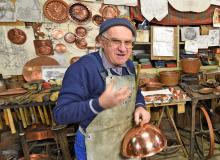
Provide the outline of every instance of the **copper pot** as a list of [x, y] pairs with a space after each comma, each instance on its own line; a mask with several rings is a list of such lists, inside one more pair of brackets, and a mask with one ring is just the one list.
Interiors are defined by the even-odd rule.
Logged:
[[201, 64], [201, 62], [199, 58], [185, 58], [181, 60], [181, 65], [184, 73], [195, 74], [199, 72]]
[[157, 153], [162, 151], [167, 145], [167, 141], [165, 137], [159, 128], [150, 124], [144, 124], [142, 127], [140, 126], [135, 127], [129, 130], [126, 134], [123, 140], [122, 145], [122, 149], [121, 151], [123, 156], [127, 157], [128, 158], [140, 158], [152, 156]]
[[177, 71], [161, 71], [160, 73], [159, 71], [160, 78], [160, 82], [167, 86], [174, 86], [178, 85], [178, 84], [180, 77], [180, 73]]

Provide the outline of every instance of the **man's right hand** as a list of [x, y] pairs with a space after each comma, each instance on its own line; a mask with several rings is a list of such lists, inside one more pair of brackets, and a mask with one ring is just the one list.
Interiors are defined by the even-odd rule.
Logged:
[[109, 108], [111, 108], [121, 103], [127, 99], [130, 95], [131, 94], [131, 90], [127, 87], [129, 86], [125, 86], [117, 90], [113, 89], [114, 84], [113, 80], [107, 87], [104, 92], [103, 92], [99, 98], [99, 102], [100, 106], [101, 106], [106, 109]]

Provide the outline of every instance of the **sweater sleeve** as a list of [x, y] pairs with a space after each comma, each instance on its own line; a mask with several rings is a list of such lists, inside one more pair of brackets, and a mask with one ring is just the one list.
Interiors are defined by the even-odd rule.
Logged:
[[89, 82], [90, 78], [88, 72], [84, 66], [78, 62], [76, 63], [72, 64], [67, 70], [64, 76], [62, 87], [60, 91], [56, 106], [53, 109], [53, 113], [56, 123], [61, 124], [79, 123], [86, 120], [91, 119], [93, 119], [96, 115], [97, 114], [103, 110], [103, 108], [99, 105], [98, 98], [99, 97], [91, 96], [90, 92], [92, 86], [91, 86]]

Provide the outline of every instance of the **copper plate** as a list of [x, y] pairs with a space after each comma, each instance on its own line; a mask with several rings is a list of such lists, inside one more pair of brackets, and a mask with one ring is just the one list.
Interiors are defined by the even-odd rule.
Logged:
[[68, 15], [68, 4], [62, 0], [48, 0], [44, 3], [43, 10], [44, 14], [46, 18], [47, 18], [51, 21], [57, 23], [63, 23], [68, 21], [69, 20]]
[[25, 43], [26, 39], [26, 35], [25, 32], [19, 29], [15, 28], [9, 30], [7, 36], [8, 34], [8, 38], [12, 43], [20, 45]]
[[53, 55], [53, 48], [51, 40], [34, 40], [34, 43], [36, 54], [40, 56], [51, 55]]
[[79, 26], [75, 29], [75, 33], [78, 38], [85, 38], [87, 34], [87, 29], [85, 27]]
[[62, 54], [66, 52], [67, 50], [66, 46], [62, 43], [59, 43], [55, 45], [55, 51], [58, 53]]
[[91, 19], [92, 14], [89, 10], [84, 4], [80, 3], [76, 3], [72, 4], [69, 8], [69, 15], [70, 17], [73, 21], [74, 22], [78, 24], [84, 24], [88, 23]]
[[23, 68], [23, 75], [26, 81], [29, 81], [42, 79], [41, 71], [41, 67], [44, 66], [48, 66], [59, 65], [59, 63], [54, 59], [50, 57], [46, 56], [39, 56], [41, 57], [37, 57], [33, 59], [32, 59], [25, 64]]
[[80, 59], [80, 57], [72, 57], [70, 60], [70, 64], [74, 63]]
[[104, 19], [108, 19], [118, 17], [120, 14], [120, 12], [118, 8], [117, 7], [117, 6], [112, 5], [108, 5], [102, 4], [102, 5], [99, 11], [100, 11], [101, 14]]
[[92, 21], [94, 24], [98, 26], [101, 25], [101, 24], [104, 20], [102, 16], [97, 14], [92, 17]]
[[75, 45], [78, 47], [76, 48], [82, 49], [86, 49], [87, 47], [87, 43], [86, 39], [82, 38], [83, 39], [77, 39], [75, 43]]
[[59, 29], [53, 29], [51, 33], [51, 36], [55, 39], [60, 39], [64, 36], [65, 32], [63, 30]]
[[69, 32], [65, 34], [64, 37], [65, 42], [70, 43], [74, 43], [76, 38], [74, 33], [70, 32]]
[[201, 88], [203, 89], [199, 89], [199, 93], [204, 94], [209, 94], [213, 92], [215, 90], [212, 88]]

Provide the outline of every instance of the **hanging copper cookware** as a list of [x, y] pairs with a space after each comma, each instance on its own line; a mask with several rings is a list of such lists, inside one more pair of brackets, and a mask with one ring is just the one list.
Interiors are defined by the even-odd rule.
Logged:
[[55, 39], [59, 39], [63, 38], [65, 33], [64, 30], [60, 29], [53, 29], [51, 33], [51, 36]]
[[7, 35], [9, 40], [13, 43], [19, 45], [24, 44], [26, 41], [26, 36], [25, 32], [20, 29], [14, 28], [9, 30]]
[[77, 39], [75, 42], [75, 46], [76, 44], [77, 48], [82, 49], [86, 49], [87, 47], [87, 43], [86, 39], [82, 38], [83, 39]]
[[46, 18], [47, 18], [51, 21], [57, 23], [63, 23], [68, 21], [69, 20], [68, 13], [68, 5], [65, 1], [61, 0], [48, 0], [44, 3], [43, 10], [44, 14]]
[[104, 20], [102, 16], [97, 14], [93, 16], [92, 19], [93, 24], [97, 25], [97, 26], [101, 25], [101, 24]]
[[70, 32], [69, 32], [65, 34], [64, 37], [65, 42], [70, 43], [74, 43], [76, 38], [74, 33]]
[[81, 38], [85, 38], [87, 35], [87, 29], [86, 28], [82, 26], [78, 26], [75, 30], [75, 33], [76, 37]]
[[120, 12], [117, 6], [113, 5], [109, 5], [103, 4], [102, 5], [99, 11], [100, 11], [101, 14], [104, 19], [109, 19], [118, 17], [120, 14]]
[[91, 19], [92, 13], [90, 11], [84, 4], [80, 3], [76, 3], [72, 4], [69, 8], [69, 13], [70, 19], [74, 22], [78, 24], [84, 24], [88, 23]]
[[50, 57], [46, 56], [39, 56], [41, 57], [37, 57], [33, 59], [32, 59], [25, 64], [23, 68], [23, 75], [26, 81], [30, 81], [42, 79], [41, 68], [43, 66], [50, 66], [59, 65], [59, 63], [54, 59]]
[[62, 43], [57, 43], [59, 44], [56, 44], [54, 49], [57, 53], [62, 54], [66, 52], [67, 51], [67, 47]]
[[141, 127], [142, 126], [138, 126], [129, 130], [126, 134], [123, 140], [122, 145], [122, 149], [121, 151], [122, 155], [128, 158], [140, 158], [152, 156], [159, 152], [161, 152], [167, 145], [167, 141], [165, 137], [159, 128], [150, 124], [145, 124]]
[[53, 48], [51, 40], [34, 40], [34, 43], [36, 54], [40, 56], [44, 56], [53, 55]]

